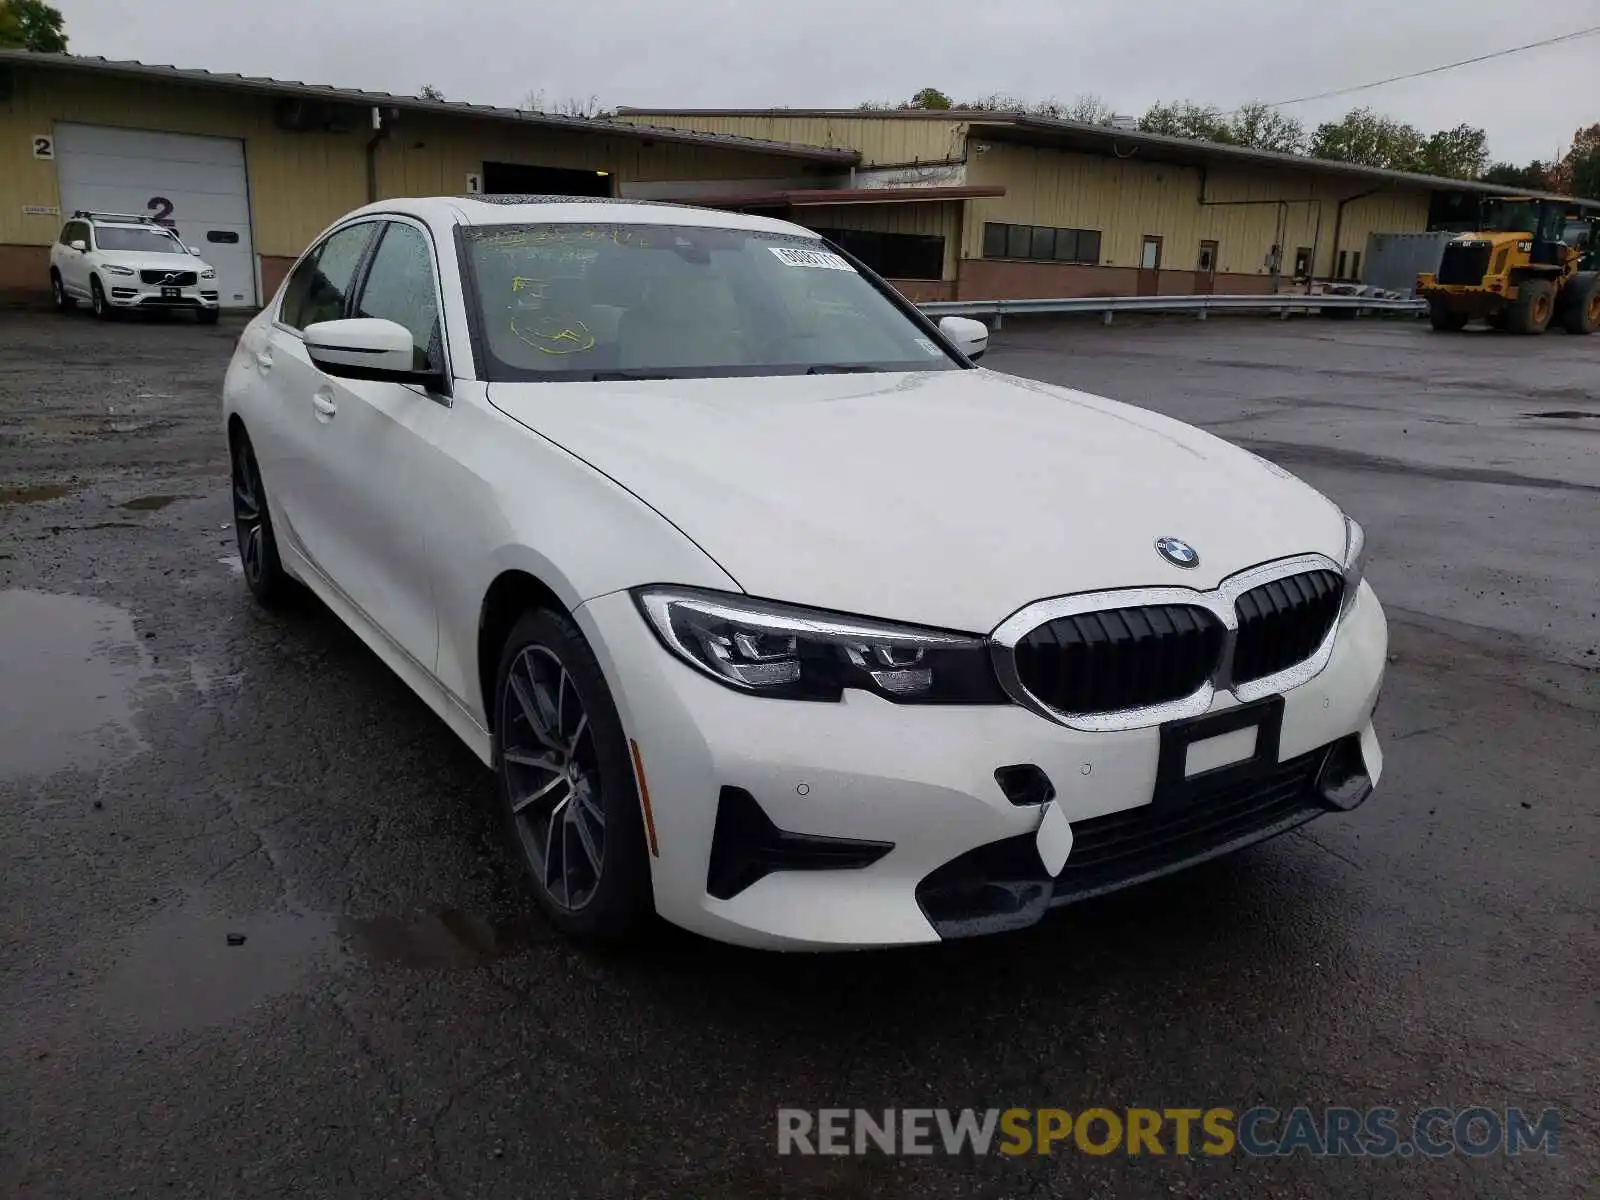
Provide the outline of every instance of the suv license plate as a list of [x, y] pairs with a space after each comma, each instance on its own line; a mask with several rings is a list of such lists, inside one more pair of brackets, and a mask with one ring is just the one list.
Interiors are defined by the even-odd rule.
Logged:
[[181, 288], [174, 286], [163, 286], [161, 289], [161, 297], [164, 299], [176, 299], [181, 298]]

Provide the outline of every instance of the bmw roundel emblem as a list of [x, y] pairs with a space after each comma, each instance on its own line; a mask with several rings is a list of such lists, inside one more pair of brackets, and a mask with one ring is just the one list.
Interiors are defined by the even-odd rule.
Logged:
[[1160, 555], [1171, 564], [1180, 568], [1189, 569], [1197, 567], [1200, 561], [1198, 552], [1186, 542], [1175, 537], [1164, 536], [1156, 540], [1155, 547]]

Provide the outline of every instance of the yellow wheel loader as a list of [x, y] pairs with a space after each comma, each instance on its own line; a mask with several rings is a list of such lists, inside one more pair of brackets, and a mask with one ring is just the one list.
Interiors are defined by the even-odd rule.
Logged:
[[1432, 329], [1445, 332], [1459, 331], [1472, 319], [1484, 319], [1491, 327], [1524, 334], [1539, 334], [1556, 321], [1572, 334], [1588, 334], [1600, 327], [1600, 220], [1584, 216], [1569, 204], [1539, 199], [1495, 199], [1485, 202], [1478, 231], [1461, 234], [1445, 246], [1437, 273], [1419, 273], [1415, 292], [1428, 302]]

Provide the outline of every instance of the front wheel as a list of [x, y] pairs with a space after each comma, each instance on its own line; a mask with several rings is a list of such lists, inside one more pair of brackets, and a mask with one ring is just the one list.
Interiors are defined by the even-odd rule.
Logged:
[[552, 925], [567, 935], [614, 940], [638, 932], [653, 912], [650, 872], [632, 755], [610, 692], [591, 648], [568, 616], [543, 608], [526, 614], [516, 623], [503, 649], [497, 673], [493, 755], [505, 817], [536, 897]]
[[1521, 334], [1542, 334], [1549, 325], [1554, 310], [1555, 288], [1550, 281], [1542, 279], [1530, 279], [1518, 285], [1518, 299], [1512, 303], [1508, 311], [1508, 328], [1511, 332]]
[[98, 277], [91, 277], [91, 308], [96, 317], [103, 320], [109, 320], [114, 318], [115, 312], [108, 300]]

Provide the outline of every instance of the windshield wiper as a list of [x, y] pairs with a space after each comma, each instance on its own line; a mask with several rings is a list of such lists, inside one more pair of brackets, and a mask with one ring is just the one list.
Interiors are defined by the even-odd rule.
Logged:
[[809, 375], [815, 375], [839, 373], [880, 373], [880, 368], [871, 365], [859, 364], [818, 364], [808, 368], [805, 373]]
[[627, 381], [660, 380], [672, 378], [669, 374], [657, 372], [616, 370], [614, 371], [598, 371], [593, 373], [592, 380], [597, 382], [602, 381]]

